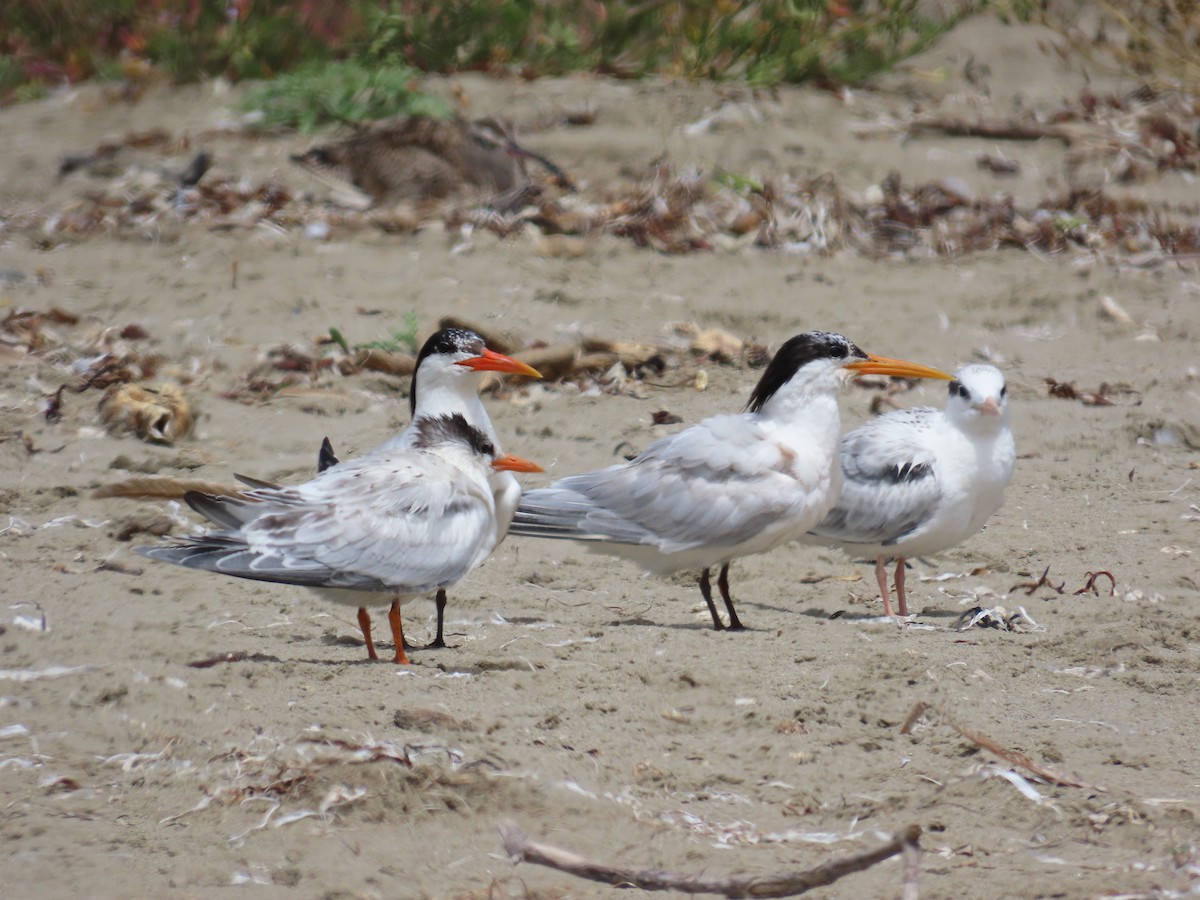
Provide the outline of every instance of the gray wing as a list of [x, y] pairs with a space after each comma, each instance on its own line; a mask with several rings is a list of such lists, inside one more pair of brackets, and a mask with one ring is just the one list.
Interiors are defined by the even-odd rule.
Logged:
[[228, 527], [189, 539], [179, 544], [138, 549], [150, 558], [256, 580], [322, 587], [421, 593], [458, 580], [480, 562], [481, 548], [489, 545], [493, 535], [491, 495], [482, 476], [472, 479], [437, 459], [428, 457], [417, 461], [376, 459], [369, 466], [344, 463], [293, 489], [251, 491], [245, 501], [196, 495], [187, 501], [211, 519]]
[[890, 546], [919, 530], [937, 508], [943, 496], [938, 478], [935, 453], [920, 440], [921, 434], [931, 429], [941, 411], [929, 408], [920, 408], [891, 414], [868, 422], [843, 437], [840, 456], [843, 473], [843, 488], [837, 504], [811, 534], [850, 544]]
[[658, 441], [630, 463], [561, 479], [550, 487], [524, 492], [509, 533], [549, 538], [652, 545], [668, 554], [703, 546], [718, 547], [739, 545], [788, 515], [806, 502], [806, 491], [825, 489], [816, 474], [813, 485], [804, 484], [789, 468], [790, 460], [779, 444], [764, 437], [761, 424], [754, 416], [717, 416], [676, 435]]

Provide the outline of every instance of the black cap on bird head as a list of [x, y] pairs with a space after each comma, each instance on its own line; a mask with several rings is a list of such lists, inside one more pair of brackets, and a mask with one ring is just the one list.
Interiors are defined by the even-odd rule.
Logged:
[[444, 328], [431, 335], [426, 341], [417, 355], [410, 388], [410, 412], [416, 413], [417, 381], [420, 368], [425, 359], [434, 354], [452, 355], [461, 353], [470, 356], [478, 356], [485, 350], [485, 343], [482, 337], [470, 330], [458, 328]]
[[749, 411], [756, 412], [804, 366], [816, 360], [827, 359], [843, 360], [848, 358], [867, 359], [867, 354], [841, 334], [819, 331], [812, 331], [796, 335], [782, 345], [771, 360], [751, 395], [747, 405]]

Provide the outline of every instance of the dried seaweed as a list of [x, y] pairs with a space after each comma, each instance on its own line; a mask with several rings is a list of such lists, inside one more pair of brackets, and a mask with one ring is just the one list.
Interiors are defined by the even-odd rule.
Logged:
[[153, 387], [124, 383], [108, 387], [99, 407], [102, 421], [114, 433], [131, 432], [144, 440], [162, 443], [171, 443], [189, 435], [195, 422], [189, 405], [180, 388], [172, 385], [161, 385]]
[[[719, 171], [679, 171], [660, 161], [643, 178], [549, 197], [544, 190], [518, 193], [503, 204], [446, 202], [417, 217], [398, 209], [351, 210], [313, 199], [277, 181], [250, 184], [226, 175], [210, 174], [193, 186], [182, 186], [178, 176], [149, 165], [128, 167], [59, 212], [16, 215], [8, 224], [42, 243], [94, 234], [156, 231], [168, 223], [196, 223], [214, 230], [238, 230], [261, 226], [283, 233], [295, 230], [323, 240], [335, 230], [379, 229], [406, 232], [439, 220], [449, 229], [469, 234], [483, 230], [504, 239], [531, 229], [545, 238], [569, 236], [581, 239], [562, 247], [544, 245], [537, 251], [567, 258], [586, 254], [589, 240], [608, 234], [666, 254], [762, 247], [812, 255], [851, 250], [870, 256], [924, 254], [952, 256], [1010, 246], [1040, 253], [1080, 252], [1132, 259], [1171, 259], [1200, 253], [1200, 207], [1114, 196], [1105, 188], [1079, 186], [1025, 205], [1006, 195], [971, 196], [965, 185], [944, 181], [907, 185], [901, 173], [893, 173], [858, 201], [846, 195], [833, 172], [805, 178], [777, 172], [757, 181]], [[926, 112], [886, 127], [913, 136], [923, 133], [1028, 140], [1054, 138], [1068, 146], [1063, 161], [1068, 184], [1125, 184], [1160, 172], [1200, 172], [1200, 101], [1186, 93], [1145, 91], [1126, 95], [1083, 93], [1061, 107], [1012, 119], [973, 119]], [[172, 153], [190, 152], [188, 139], [159, 134], [149, 147]], [[979, 163], [999, 175], [1013, 172], [1015, 161], [985, 154]], [[1100, 179], [1074, 177], [1089, 166], [1100, 166]]]

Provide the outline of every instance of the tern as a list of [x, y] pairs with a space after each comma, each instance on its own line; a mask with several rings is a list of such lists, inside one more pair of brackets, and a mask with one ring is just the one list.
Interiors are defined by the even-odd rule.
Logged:
[[950, 384], [945, 410], [926, 407], [895, 411], [863, 424], [843, 437], [840, 450], [843, 483], [841, 495], [834, 507], [805, 541], [829, 544], [854, 556], [875, 557], [878, 584], [886, 616], [893, 616], [884, 561], [896, 558], [895, 585], [900, 616], [906, 616], [905, 567], [907, 558], [934, 554], [956, 545], [982, 529], [989, 518], [1000, 508], [1015, 465], [1015, 447], [1004, 375], [991, 365], [969, 365], [958, 370]]
[[[359, 458], [408, 450], [425, 440], [418, 424], [426, 419], [457, 414], [486, 437], [493, 447], [499, 447], [496, 434], [478, 393], [483, 373], [491, 371], [540, 378], [540, 374], [530, 366], [488, 349], [480, 335], [466, 329], [446, 328], [430, 336], [417, 354], [409, 397], [412, 424], [373, 451]], [[499, 466], [489, 476], [494, 509], [492, 541], [488, 554], [503, 540], [519, 500], [521, 489], [511, 470]], [[440, 586], [437, 590], [437, 636], [429, 647], [444, 647], [444, 614], [447, 601], [445, 588]], [[327, 439], [321, 447], [318, 464], [319, 474], [339, 463]], [[376, 658], [370, 636], [370, 617], [365, 607], [359, 607], [358, 618], [371, 659]], [[277, 485], [240, 475], [238, 479], [257, 491], [283, 490]], [[398, 599], [389, 611], [389, 619], [399, 621], [399, 603]], [[207, 517], [213, 506], [201, 503], [204, 508], [196, 510]], [[218, 524], [229, 525], [226, 519], [213, 519]]]
[[182, 543], [138, 548], [138, 552], [150, 558], [242, 578], [308, 587], [328, 601], [358, 607], [358, 621], [371, 660], [378, 660], [366, 607], [390, 604], [388, 616], [395, 644], [395, 663], [407, 664], [400, 613], [402, 601], [453, 585], [486, 559], [496, 544], [496, 500], [489, 478], [493, 471], [541, 472], [536, 464], [512, 455], [499, 456], [489, 438], [458, 412], [416, 419], [405, 447], [382, 447], [326, 469], [310, 481], [295, 486], [250, 488], [241, 498], [190, 492], [184, 498], [191, 507], [224, 528], [186, 538]]
[[[766, 551], [800, 537], [822, 520], [837, 499], [841, 477], [837, 457], [840, 429], [838, 389], [855, 374], [880, 374], [949, 380], [948, 374], [922, 365], [868, 354], [839, 333], [812, 331], [789, 338], [772, 358], [742, 413], [715, 416], [654, 443], [630, 462], [593, 472], [566, 477], [545, 488], [525, 492], [509, 531], [513, 534], [589, 542], [588, 549], [630, 559], [652, 574], [663, 575], [686, 569], [701, 569], [699, 585], [716, 629], [743, 629], [729, 592], [728, 569], [734, 559]], [[718, 587], [728, 613], [728, 626], [723, 623], [711, 596], [710, 569], [719, 566]]]

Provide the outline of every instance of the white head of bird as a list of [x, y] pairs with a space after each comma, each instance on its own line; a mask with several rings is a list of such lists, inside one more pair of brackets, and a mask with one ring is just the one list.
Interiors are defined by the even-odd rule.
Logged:
[[1010, 415], [1006, 386], [1003, 374], [992, 365], [975, 364], [959, 368], [949, 386], [949, 395], [946, 407], [947, 418], [963, 430], [977, 433], [998, 432], [1008, 426]]
[[[478, 394], [483, 372], [495, 372], [517, 374], [540, 379], [540, 374], [528, 365], [488, 349], [480, 335], [465, 329], [447, 328], [434, 333], [425, 343], [418, 354], [410, 391], [410, 406], [414, 419], [451, 411], [462, 411], [469, 421], [492, 429]], [[495, 439], [495, 435], [489, 432], [488, 437]]]

